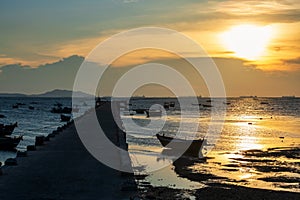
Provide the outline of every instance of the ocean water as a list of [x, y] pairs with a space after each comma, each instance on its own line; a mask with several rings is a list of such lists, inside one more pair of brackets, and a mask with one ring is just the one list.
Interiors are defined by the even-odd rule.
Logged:
[[[212, 103], [221, 106], [212, 108], [195, 105], [193, 101], [185, 101], [185, 105], [180, 105], [176, 99], [168, 98], [163, 99], [155, 98], [138, 98], [130, 100], [130, 108], [146, 108], [163, 109], [164, 102], [175, 101], [175, 107], [163, 112], [164, 116], [147, 118], [145, 114], [130, 115], [123, 113], [122, 118], [127, 137], [131, 159], [136, 174], [148, 174], [147, 180], [154, 186], [166, 186], [176, 188], [192, 189], [204, 187], [213, 182], [247, 186], [248, 187], [300, 192], [300, 98], [287, 99], [281, 98], [230, 98], [226, 100], [221, 98], [211, 99]], [[60, 120], [60, 115], [51, 113], [51, 109], [57, 101], [65, 106], [72, 106], [71, 99], [65, 98], [0, 98], [0, 114], [7, 116], [0, 119], [0, 123], [8, 124], [18, 122], [18, 126], [12, 135], [23, 135], [24, 140], [18, 145], [17, 150], [25, 150], [27, 145], [34, 144], [35, 135], [47, 135], [63, 124]], [[164, 150], [154, 134], [159, 133], [174, 136], [181, 130], [179, 137], [190, 138], [196, 137], [201, 138], [207, 136], [207, 131], [212, 124], [222, 128], [220, 134], [215, 136], [215, 141], [211, 144], [212, 150], [205, 153], [206, 161], [196, 160], [193, 165], [189, 167], [193, 173], [201, 174], [205, 177], [214, 177], [197, 181], [191, 181], [178, 175], [174, 169], [175, 156], [168, 154], [168, 148]], [[80, 116], [94, 105], [94, 101], [76, 101], [77, 106], [80, 110], [75, 116]], [[15, 157], [16, 153], [0, 151], [0, 162], [4, 162], [7, 158]], [[199, 98], [199, 104], [210, 104], [209, 98]], [[13, 109], [12, 105], [18, 103], [25, 103], [17, 109]], [[223, 114], [225, 116], [224, 121], [217, 118]], [[35, 110], [29, 109], [30, 104]], [[215, 112], [216, 118], [211, 114]], [[195, 131], [195, 123], [197, 126]]]
[[[145, 100], [137, 99], [131, 101], [131, 107], [148, 108], [155, 104], [161, 104], [165, 102], [176, 101], [176, 108], [165, 111], [166, 116], [148, 118], [144, 115], [123, 116], [128, 137], [130, 155], [137, 174], [149, 174], [147, 179], [152, 185], [189, 189], [205, 187], [210, 183], [222, 183], [247, 186], [248, 187], [300, 192], [300, 98], [291, 99], [277, 98], [262, 98], [227, 98], [228, 105], [224, 103], [226, 99], [212, 99], [212, 101], [226, 106], [226, 110], [222, 105], [216, 112], [216, 116], [221, 109], [224, 110], [218, 114], [225, 114], [224, 121], [212, 117], [212, 108], [194, 105], [185, 106], [184, 111], [175, 99], [149, 99]], [[166, 153], [168, 149], [163, 148], [155, 136], [156, 132], [171, 136], [175, 136], [183, 120], [185, 126], [178, 137], [191, 138], [195, 136], [200, 138], [205, 136], [210, 125], [222, 125], [222, 130], [212, 145], [212, 150], [207, 153], [205, 161], [196, 161], [190, 168], [192, 173], [198, 173], [210, 178], [199, 181], [190, 181], [184, 178], [180, 178], [173, 170], [176, 157]], [[202, 98], [198, 100], [200, 104], [209, 104], [210, 99]], [[200, 123], [196, 133], [192, 124]], [[181, 112], [185, 112], [185, 116], [181, 116]], [[200, 112], [198, 116], [198, 108]]]
[[[6, 117], [0, 119], [0, 123], [5, 124], [10, 124], [18, 121], [18, 126], [13, 132], [12, 136], [16, 136], [23, 135], [23, 140], [19, 144], [16, 149], [22, 151], [26, 150], [26, 147], [35, 143], [35, 136], [42, 135], [46, 136], [58, 127], [63, 125], [66, 122], [61, 122], [60, 114], [55, 114], [50, 112], [56, 103], [60, 103], [64, 106], [70, 107], [72, 106], [72, 102], [71, 98], [8, 98], [0, 97], [0, 114]], [[78, 105], [75, 106], [79, 108], [79, 113], [76, 113], [77, 116], [81, 115], [91, 107], [91, 105], [94, 105], [94, 102], [85, 102], [85, 100], [81, 100], [83, 101], [78, 101]], [[4, 163], [7, 158], [15, 157], [17, 152], [5, 151], [0, 151], [0, 162]], [[18, 109], [13, 109], [12, 106], [17, 103], [21, 103], [26, 105], [20, 105]], [[29, 106], [33, 106], [34, 110], [29, 109]]]

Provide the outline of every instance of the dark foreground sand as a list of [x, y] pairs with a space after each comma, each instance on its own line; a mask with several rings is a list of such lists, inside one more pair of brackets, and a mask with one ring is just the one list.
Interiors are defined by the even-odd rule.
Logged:
[[[71, 125], [43, 146], [37, 148], [37, 151], [28, 152], [28, 157], [17, 157], [18, 166], [6, 166], [2, 168], [3, 174], [0, 178], [0, 200], [52, 200], [67, 199], [74, 200], [89, 199], [93, 200], [98, 199], [127, 199], [135, 193], [133, 192], [125, 192], [121, 191], [121, 185], [128, 180], [133, 180], [133, 176], [124, 176], [118, 171], [112, 169], [104, 165], [91, 156], [87, 151], [81, 142], [76, 132], [75, 126]], [[117, 132], [117, 128], [107, 107], [103, 106], [99, 112], [103, 113], [106, 119], [103, 124], [114, 136]], [[89, 113], [82, 120], [88, 121]], [[116, 153], [113, 157], [119, 157]], [[116, 139], [115, 135], [112, 139]]]

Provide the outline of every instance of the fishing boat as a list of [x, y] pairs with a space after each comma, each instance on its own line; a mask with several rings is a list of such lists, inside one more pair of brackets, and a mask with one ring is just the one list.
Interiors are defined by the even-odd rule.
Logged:
[[169, 109], [170, 105], [169, 102], [164, 102], [163, 108], [164, 107], [165, 109]]
[[4, 136], [6, 137], [0, 137], [0, 150], [14, 150], [15, 148], [23, 138], [22, 136], [10, 137]]
[[214, 107], [212, 105], [208, 104], [204, 104], [202, 106], [207, 108]]
[[0, 125], [0, 136], [9, 135], [11, 135], [16, 127], [18, 127], [18, 125], [16, 121], [14, 124], [7, 125], [1, 124]]
[[165, 147], [180, 151], [187, 155], [195, 156], [199, 156], [202, 145], [204, 141], [204, 139], [192, 140], [187, 140], [170, 137], [158, 134], [156, 134], [156, 136], [162, 145], [164, 147]]
[[170, 102], [170, 107], [174, 108], [175, 106], [175, 102], [171, 101], [173, 102]]

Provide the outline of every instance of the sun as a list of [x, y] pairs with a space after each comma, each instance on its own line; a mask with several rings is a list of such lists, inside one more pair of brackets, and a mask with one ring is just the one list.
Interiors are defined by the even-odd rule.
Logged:
[[271, 26], [261, 26], [245, 24], [243, 25], [238, 25], [233, 27], [227, 31], [223, 32], [220, 36], [222, 42], [226, 49], [234, 53], [236, 57], [244, 58], [250, 60], [255, 60], [264, 55], [270, 42], [270, 40], [273, 34], [273, 30]]

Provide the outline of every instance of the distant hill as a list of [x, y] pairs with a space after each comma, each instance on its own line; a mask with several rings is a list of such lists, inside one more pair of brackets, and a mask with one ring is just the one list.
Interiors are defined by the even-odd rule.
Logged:
[[[40, 94], [29, 95], [17, 93], [4, 93], [0, 94], [0, 97], [33, 97], [50, 98], [71, 98], [73, 94], [73, 91], [68, 90], [64, 90], [56, 89], [51, 91], [50, 91]], [[77, 92], [74, 92], [74, 96], [77, 97], [88, 98], [93, 97], [92, 95], [88, 94], [78, 91], [75, 91]]]
[[0, 97], [27, 97], [27, 95], [18, 93], [0, 93]]
[[[47, 98], [52, 97], [56, 98], [63, 97], [72, 97], [73, 93], [73, 91], [67, 90], [63, 90], [57, 89], [52, 91], [51, 91], [41, 94], [36, 95], [32, 95], [30, 96], [37, 97], [43, 97]], [[74, 92], [74, 96], [79, 97], [91, 97], [93, 96], [82, 92], [76, 91], [78, 92]]]

